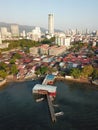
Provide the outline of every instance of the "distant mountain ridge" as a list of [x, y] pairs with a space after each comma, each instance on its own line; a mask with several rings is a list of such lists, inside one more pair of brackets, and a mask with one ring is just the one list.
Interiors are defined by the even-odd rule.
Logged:
[[[27, 32], [31, 32], [36, 26], [23, 25], [17, 24], [19, 25], [19, 29], [20, 33], [24, 30]], [[10, 31], [10, 28], [12, 24], [16, 24], [17, 23], [12, 23], [0, 22], [0, 28], [3, 27], [7, 27], [8, 31]], [[41, 31], [44, 33], [48, 30], [42, 27], [40, 27]], [[55, 28], [55, 32], [64, 32], [62, 30], [56, 29]]]
[[[18, 25], [19, 25], [19, 30], [21, 33], [24, 29], [27, 33], [28, 32], [32, 31], [35, 27], [35, 26], [24, 25], [17, 24]], [[10, 23], [0, 22], [0, 28], [3, 27], [7, 27], [8, 31], [10, 31], [10, 28], [12, 24], [16, 24], [16, 23]], [[45, 32], [47, 29], [40, 27], [42, 32]]]

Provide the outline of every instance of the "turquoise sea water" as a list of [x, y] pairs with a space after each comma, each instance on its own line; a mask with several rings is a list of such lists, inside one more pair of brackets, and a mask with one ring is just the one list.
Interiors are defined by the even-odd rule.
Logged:
[[57, 118], [57, 122], [52, 124], [51, 120], [46, 100], [38, 103], [36, 103], [32, 94], [32, 90], [33, 86], [37, 83], [42, 83], [42, 80], [36, 80], [34, 81], [29, 81], [17, 83], [10, 83], [6, 86], [4, 88], [0, 88], [0, 130], [98, 130], [98, 89], [93, 86], [89, 86], [88, 84], [83, 84], [79, 83], [58, 81], [54, 84], [57, 86], [57, 95], [55, 100], [55, 104], [58, 104], [59, 108], [55, 108], [56, 113], [58, 111], [63, 111], [65, 115], [58, 117]]

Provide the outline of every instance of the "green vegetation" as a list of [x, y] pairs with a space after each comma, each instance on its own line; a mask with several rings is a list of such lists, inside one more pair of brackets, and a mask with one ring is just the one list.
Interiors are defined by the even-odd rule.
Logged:
[[12, 58], [10, 60], [10, 64], [15, 64], [16, 59], [20, 59], [21, 57], [22, 56], [18, 53], [14, 53], [16, 54], [13, 54]]
[[40, 44], [40, 42], [38, 42], [30, 40], [24, 39], [20, 39], [22, 40], [17, 40], [3, 41], [6, 42], [10, 43], [8, 47], [9, 48], [3, 49], [1, 50], [3, 51], [7, 51], [13, 49], [20, 48], [26, 51], [27, 53], [29, 49], [29, 48], [35, 46], [39, 46]]
[[12, 64], [11, 69], [11, 74], [17, 74], [18, 72], [17, 66], [14, 64]]
[[44, 66], [41, 67], [36, 70], [36, 74], [39, 75], [43, 75], [47, 73], [48, 69], [48, 67]]
[[81, 75], [82, 77], [87, 78], [92, 75], [92, 74], [94, 70], [95, 69], [91, 66], [93, 65], [88, 65], [84, 66], [84, 67], [81, 73]]
[[0, 70], [0, 77], [5, 78], [7, 76], [7, 72], [3, 70]]
[[39, 41], [35, 41], [26, 39], [16, 40], [10, 40], [6, 41], [8, 40], [2, 42], [8, 42], [9, 44], [8, 48], [2, 49], [1, 48], [0, 52], [3, 51], [8, 51], [12, 49], [21, 49], [25, 51], [27, 53], [29, 53], [29, 48], [36, 46], [38, 46], [42, 44], [47, 44], [52, 45], [51, 42], [52, 44], [55, 40], [55, 37], [50, 38], [52, 39], [48, 39], [46, 38], [40, 42]]
[[90, 76], [94, 78], [96, 77], [97, 79], [98, 75], [98, 70], [95, 69], [91, 66], [93, 65], [88, 65], [84, 66], [84, 68], [80, 70], [81, 69], [75, 68], [71, 69], [70, 74], [72, 76], [75, 78], [89, 78]]
[[98, 69], [94, 69], [93, 73], [92, 74], [92, 79], [94, 79], [98, 78]]
[[53, 37], [49, 39], [46, 38], [40, 42], [43, 44], [47, 44], [51, 45], [54, 41], [55, 43], [55, 37]]
[[14, 59], [20, 59], [21, 57], [21, 55], [19, 53], [15, 53], [13, 56]]
[[17, 74], [18, 72], [17, 66], [15, 64], [15, 59], [14, 58], [10, 60], [10, 65], [5, 64], [7, 63], [1, 62], [0, 65], [0, 77], [5, 78], [6, 78], [7, 75], [12, 74]]
[[15, 58], [11, 58], [13, 59], [10, 59], [10, 64], [15, 64], [15, 60], [16, 62]]
[[78, 52], [83, 46], [84, 48], [84, 43], [80, 42], [77, 42], [73, 43], [71, 48], [68, 50], [70, 51], [73, 50], [71, 51]]
[[0, 62], [0, 70], [2, 70], [6, 71], [7, 64], [3, 63], [5, 62]]
[[7, 75], [7, 70], [8, 72], [7, 68], [8, 70], [7, 64], [6, 64], [3, 62], [1, 62], [0, 65], [0, 77], [5, 78]]
[[75, 78], [80, 78], [81, 74], [81, 73], [80, 69], [76, 68], [73, 68], [70, 73], [72, 77], [73, 76]]

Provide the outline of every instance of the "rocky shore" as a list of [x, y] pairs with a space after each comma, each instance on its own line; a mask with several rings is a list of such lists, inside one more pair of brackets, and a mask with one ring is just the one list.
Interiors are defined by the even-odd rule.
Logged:
[[68, 77], [70, 76], [66, 77], [68, 76], [64, 77], [62, 76], [58, 76], [57, 75], [56, 80], [64, 80], [71, 81], [75, 82], [86, 83], [90, 84], [90, 81], [89, 80], [85, 78], [81, 78], [80, 80], [80, 78], [78, 79], [72, 78], [74, 77]]
[[4, 80], [0, 80], [0, 87], [6, 84], [7, 82], [7, 80], [5, 78]]

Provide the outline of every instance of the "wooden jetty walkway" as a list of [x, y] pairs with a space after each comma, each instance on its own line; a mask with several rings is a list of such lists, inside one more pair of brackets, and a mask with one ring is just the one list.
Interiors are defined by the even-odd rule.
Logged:
[[52, 121], [52, 122], [56, 122], [56, 118], [54, 109], [52, 101], [47, 93], [47, 100], [49, 108]]
[[[54, 97], [56, 93], [56, 86], [48, 85], [48, 84], [50, 81], [53, 82], [55, 78], [55, 76], [51, 75], [47, 75], [44, 80], [42, 84], [43, 85], [38, 84], [34, 86], [33, 91], [33, 93], [42, 94], [42, 95], [46, 95], [47, 99], [47, 101], [49, 108], [50, 113], [52, 121], [52, 122], [56, 122], [56, 117], [54, 108], [52, 100], [51, 96], [52, 97]], [[52, 93], [51, 95], [49, 94]]]
[[[47, 100], [48, 104], [51, 117], [52, 121], [52, 122], [56, 122], [56, 118], [54, 109], [52, 101], [49, 95], [48, 96], [48, 92], [47, 94], [46, 97], [47, 95]], [[42, 84], [46, 84], [47, 86], [47, 84], [50, 80], [53, 81], [54, 81], [54, 78], [56, 77], [54, 77], [51, 79], [46, 78], [50, 75], [47, 75], [44, 80]]]

